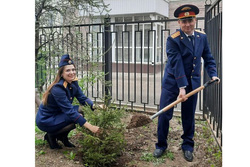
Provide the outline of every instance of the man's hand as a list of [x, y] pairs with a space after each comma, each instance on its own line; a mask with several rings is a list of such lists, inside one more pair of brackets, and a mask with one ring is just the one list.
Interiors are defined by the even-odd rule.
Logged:
[[220, 83], [220, 79], [218, 77], [214, 76], [213, 78], [212, 76], [212, 80], [214, 80], [218, 79], [217, 85], [218, 84]]
[[185, 88], [180, 88], [179, 90], [179, 94], [178, 98], [181, 98], [183, 103], [185, 101], [189, 98], [187, 98], [185, 97], [186, 93], [186, 92]]

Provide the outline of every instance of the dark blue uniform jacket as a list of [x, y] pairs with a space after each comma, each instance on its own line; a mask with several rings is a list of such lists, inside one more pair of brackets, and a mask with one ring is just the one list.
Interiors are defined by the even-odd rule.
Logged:
[[[185, 34], [181, 30], [175, 31], [175, 33], [168, 37], [166, 49], [168, 59], [166, 64], [165, 73], [167, 73], [174, 78], [175, 82], [173, 84], [177, 84], [178, 87], [181, 87], [190, 85], [194, 89], [200, 86], [201, 62], [201, 58], [205, 59], [204, 60], [204, 65], [207, 72], [210, 77], [217, 76], [216, 65], [214, 59], [211, 54], [208, 43], [206, 34], [203, 32], [195, 30], [194, 35], [195, 44], [194, 47]], [[168, 75], [164, 76], [162, 87], [167, 87], [164, 81]]]
[[85, 118], [80, 115], [78, 111], [79, 105], [73, 106], [72, 103], [75, 96], [79, 102], [83, 105], [87, 104], [91, 106], [92, 109], [93, 103], [90, 99], [85, 96], [79, 86], [77, 81], [73, 81], [71, 84], [67, 83], [64, 79], [61, 79], [60, 81], [53, 86], [49, 95], [48, 96], [47, 105], [40, 104], [39, 109], [36, 118], [36, 123], [38, 127], [41, 126], [46, 127], [55, 126], [66, 121], [69, 122], [79, 123], [81, 127], [86, 121]]

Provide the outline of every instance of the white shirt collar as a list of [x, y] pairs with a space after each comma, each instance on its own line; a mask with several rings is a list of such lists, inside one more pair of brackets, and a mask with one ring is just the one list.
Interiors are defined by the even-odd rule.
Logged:
[[[184, 33], [188, 38], [189, 35], [184, 32]], [[192, 36], [194, 36], [194, 32], [193, 30]]]

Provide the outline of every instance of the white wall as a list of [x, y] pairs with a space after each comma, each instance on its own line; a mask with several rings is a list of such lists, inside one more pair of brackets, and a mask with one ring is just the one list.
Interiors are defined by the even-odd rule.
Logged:
[[105, 0], [106, 5], [107, 4], [110, 4], [108, 8], [112, 10], [109, 13], [109, 15], [119, 15], [134, 14], [155, 13], [165, 16], [163, 17], [168, 17], [169, 15], [169, 3], [163, 0]]

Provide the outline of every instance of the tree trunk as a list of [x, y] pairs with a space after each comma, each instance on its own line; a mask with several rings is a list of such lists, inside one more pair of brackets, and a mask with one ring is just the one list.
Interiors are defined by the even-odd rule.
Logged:
[[[38, 52], [39, 48], [38, 50], [39, 46], [39, 23], [38, 20], [35, 24], [35, 61], [37, 58]], [[40, 94], [36, 91], [38, 90], [35, 90], [35, 100], [36, 108], [40, 106], [41, 102], [39, 95]]]
[[41, 101], [39, 95], [37, 91], [35, 91], [35, 101], [36, 107], [39, 107], [41, 103]]

